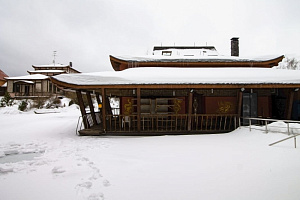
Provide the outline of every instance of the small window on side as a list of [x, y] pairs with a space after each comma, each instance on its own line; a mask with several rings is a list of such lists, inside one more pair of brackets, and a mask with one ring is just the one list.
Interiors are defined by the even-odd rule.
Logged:
[[172, 55], [172, 51], [162, 51], [162, 55], [165, 56], [171, 56]]

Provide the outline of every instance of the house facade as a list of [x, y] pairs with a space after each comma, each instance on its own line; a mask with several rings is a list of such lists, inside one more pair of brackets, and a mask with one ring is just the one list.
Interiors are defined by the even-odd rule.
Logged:
[[11, 77], [5, 78], [7, 81], [7, 90], [13, 98], [29, 98], [44, 97], [48, 97], [54, 94], [61, 94], [63, 91], [51, 82], [49, 77], [61, 74], [80, 73], [80, 72], [72, 67], [71, 61], [69, 65], [56, 64], [48, 65], [31, 65], [35, 69], [30, 71], [26, 71], [30, 74], [28, 75], [15, 77]]
[[0, 96], [3, 96], [5, 94], [7, 86], [5, 77], [8, 77], [7, 73], [6, 75], [0, 68]]
[[[300, 72], [295, 71], [272, 69], [282, 60], [283, 56], [252, 58], [239, 58], [236, 52], [231, 56], [222, 56], [218, 54], [214, 47], [155, 47], [152, 55], [127, 57], [123, 56], [110, 56], [111, 62], [115, 72], [102, 72], [90, 74], [67, 74], [51, 77], [52, 82], [60, 87], [76, 91], [80, 106], [85, 130], [78, 131], [82, 135], [121, 134], [139, 135], [143, 134], [154, 135], [169, 133], [204, 133], [225, 132], [233, 130], [238, 126], [237, 121], [242, 117], [257, 117], [283, 119], [299, 119], [297, 102], [300, 85]], [[118, 99], [119, 107], [117, 112], [111, 107], [110, 98]], [[91, 96], [95, 95], [99, 105], [99, 109], [93, 107]], [[82, 95], [87, 95], [88, 105], [83, 104]], [[89, 112], [84, 108], [89, 106]]]

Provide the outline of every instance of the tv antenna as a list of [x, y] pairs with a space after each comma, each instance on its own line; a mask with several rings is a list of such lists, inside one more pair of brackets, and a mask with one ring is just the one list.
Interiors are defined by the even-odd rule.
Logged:
[[53, 63], [55, 67], [55, 59], [57, 51], [53, 51]]

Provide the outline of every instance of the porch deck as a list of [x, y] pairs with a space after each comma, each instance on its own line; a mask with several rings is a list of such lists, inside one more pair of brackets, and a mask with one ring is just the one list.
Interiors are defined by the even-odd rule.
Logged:
[[89, 124], [89, 128], [86, 128], [78, 131], [79, 135], [86, 136], [114, 135], [117, 136], [148, 136], [171, 135], [194, 134], [205, 134], [220, 133], [229, 132], [237, 128], [237, 115], [233, 114], [221, 115], [223, 114], [199, 114], [190, 116], [186, 114], [178, 115], [142, 115], [139, 120], [137, 115], [107, 115], [105, 121], [105, 125], [106, 129], [102, 128], [104, 127], [99, 113], [97, 113], [97, 121], [95, 124], [93, 121], [90, 113], [83, 118]]

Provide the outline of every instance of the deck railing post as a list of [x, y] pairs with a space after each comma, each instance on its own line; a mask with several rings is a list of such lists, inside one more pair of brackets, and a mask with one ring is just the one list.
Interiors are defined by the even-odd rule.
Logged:
[[[84, 117], [86, 114], [85, 107], [82, 96], [81, 91], [82, 90], [76, 90], [76, 93], [80, 109], [82, 117]], [[89, 121], [83, 120], [84, 126], [86, 129], [90, 127], [90, 124], [87, 122]]]
[[287, 126], [288, 135], [290, 135], [289, 127], [289, 123], [288, 121]]
[[251, 132], [251, 119], [249, 117], [249, 128]]
[[237, 117], [235, 115], [234, 120], [234, 127], [236, 130], [237, 126]]
[[268, 128], [267, 127], [268, 121], [266, 119], [265, 124], [266, 133], [268, 133]]

